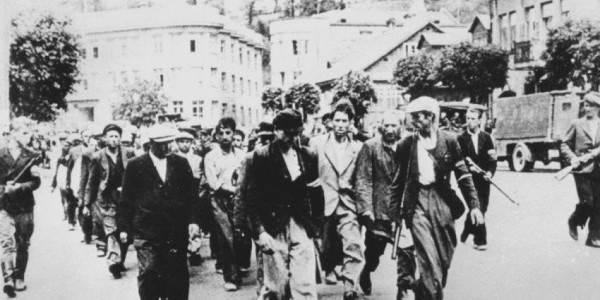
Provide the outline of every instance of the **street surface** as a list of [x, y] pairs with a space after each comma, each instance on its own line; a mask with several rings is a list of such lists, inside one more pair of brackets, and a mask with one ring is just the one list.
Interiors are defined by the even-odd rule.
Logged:
[[[570, 239], [567, 228], [567, 219], [577, 200], [575, 188], [572, 176], [559, 183], [552, 176], [558, 167], [539, 169], [531, 173], [521, 173], [509, 172], [503, 162], [495, 178], [498, 183], [522, 205], [516, 207], [493, 188], [487, 217], [489, 250], [481, 253], [471, 247], [471, 240], [457, 246], [445, 293], [445, 299], [600, 299], [600, 250], [584, 246], [586, 232], [580, 232], [580, 241], [575, 242]], [[70, 232], [63, 220], [58, 191], [50, 194], [50, 171], [46, 172], [41, 188], [36, 193], [35, 231], [32, 240], [29, 268], [26, 273], [27, 291], [19, 293], [17, 299], [82, 299], [86, 300], [109, 299], [137, 299], [137, 266], [134, 251], [130, 249], [126, 264], [128, 271], [121, 280], [114, 280], [107, 270], [105, 259], [96, 258], [95, 246], [80, 243], [82, 236], [80, 230]], [[252, 299], [256, 296], [255, 273], [245, 279], [240, 291], [229, 294], [222, 289], [222, 276], [214, 272], [214, 260], [206, 260], [202, 266], [191, 268], [191, 280], [190, 299]], [[391, 261], [389, 247], [377, 271], [373, 275], [373, 295], [368, 299], [395, 299], [395, 262]], [[320, 299], [342, 299], [342, 286], [319, 286]], [[457, 221], [457, 233], [461, 232], [464, 220]]]

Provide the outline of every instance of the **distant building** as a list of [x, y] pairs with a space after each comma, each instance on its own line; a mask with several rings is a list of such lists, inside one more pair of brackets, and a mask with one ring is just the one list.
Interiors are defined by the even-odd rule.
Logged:
[[600, 20], [600, 0], [490, 0], [491, 36], [492, 44], [497, 45], [510, 52], [510, 59], [508, 85], [517, 95], [522, 95], [527, 76], [531, 74], [531, 70], [537, 66], [543, 66], [543, 62], [540, 57], [544, 50], [549, 29], [559, 26], [569, 19], [579, 19], [586, 18], [594, 20]]
[[475, 45], [479, 46], [483, 46], [487, 45], [491, 43], [491, 21], [489, 15], [476, 15], [469, 29], [469, 33], [471, 34], [471, 42]]
[[205, 124], [213, 124], [223, 115], [234, 115], [241, 126], [253, 126], [260, 121], [262, 114], [260, 101], [263, 84], [262, 58], [264, 46], [260, 36], [242, 26], [238, 25], [221, 15], [212, 7], [181, 5], [149, 7], [134, 9], [96, 12], [79, 15], [74, 22], [74, 27], [81, 30], [84, 53], [81, 82], [74, 93], [68, 97], [69, 104], [87, 114], [90, 120], [107, 123], [111, 118], [111, 103], [118, 98], [118, 87], [139, 80], [149, 80], [160, 84], [169, 100], [168, 113], [178, 113], [187, 119], [196, 118]]
[[469, 35], [467, 31], [463, 31], [462, 34], [450, 33], [429, 32], [423, 33], [420, 37], [418, 42], [417, 49], [422, 52], [438, 52], [446, 47], [470, 41]]

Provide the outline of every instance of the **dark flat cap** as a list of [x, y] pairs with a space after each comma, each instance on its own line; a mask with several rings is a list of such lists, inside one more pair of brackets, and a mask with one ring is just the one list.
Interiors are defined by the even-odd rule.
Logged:
[[105, 126], [103, 130], [103, 135], [105, 135], [110, 131], [117, 131], [121, 136], [123, 131], [121, 127], [115, 124], [109, 124]]
[[303, 126], [302, 117], [299, 111], [292, 109], [287, 108], [281, 111], [277, 114], [273, 120], [273, 124], [275, 128], [282, 130], [292, 129], [297, 128]]
[[257, 131], [257, 136], [273, 135], [274, 133], [274, 127], [271, 123], [265, 122], [260, 122]]

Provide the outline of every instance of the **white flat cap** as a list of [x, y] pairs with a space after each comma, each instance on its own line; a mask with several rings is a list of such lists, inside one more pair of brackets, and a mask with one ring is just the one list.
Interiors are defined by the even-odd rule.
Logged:
[[171, 128], [163, 125], [155, 125], [148, 129], [148, 136], [147, 136], [150, 141], [157, 143], [165, 143], [173, 141], [176, 137], [177, 136], [177, 132]]
[[184, 131], [180, 131], [177, 136], [176, 138], [177, 140], [186, 139], [192, 140], [194, 139], [193, 135], [189, 133]]
[[439, 104], [437, 100], [433, 98], [425, 96], [422, 96], [412, 101], [408, 104], [406, 108], [406, 112], [410, 114], [413, 113], [426, 111], [431, 112], [439, 116], [440, 109]]

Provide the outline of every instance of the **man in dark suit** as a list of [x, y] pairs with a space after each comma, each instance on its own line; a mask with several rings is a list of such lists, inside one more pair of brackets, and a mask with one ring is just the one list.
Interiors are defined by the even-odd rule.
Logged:
[[298, 145], [298, 138], [302, 131], [302, 118], [299, 112], [288, 108], [279, 113], [273, 120], [276, 138], [272, 144], [256, 149], [246, 177], [247, 185], [244, 197], [252, 234], [262, 252], [264, 267], [264, 284], [259, 299], [317, 299], [316, 278], [315, 274], [316, 260], [313, 238], [317, 230], [314, 217], [322, 214], [323, 207], [314, 207], [310, 199], [309, 184], [319, 179], [315, 156], [307, 148]]
[[129, 243], [120, 243], [115, 219], [117, 203], [120, 197], [123, 174], [129, 160], [133, 155], [133, 151], [126, 151], [120, 144], [122, 130], [118, 125], [110, 124], [104, 128], [103, 133], [107, 146], [93, 154], [90, 166], [89, 177], [86, 189], [85, 207], [82, 212], [87, 215], [91, 213], [97, 230], [98, 238], [96, 244], [100, 256], [106, 254], [110, 273], [117, 279], [121, 277], [121, 272], [125, 271], [124, 264]]
[[[474, 166], [467, 164], [471, 172], [480, 203], [480, 210], [485, 215], [489, 204], [490, 188], [490, 184], [488, 180], [494, 175], [497, 166], [496, 153], [492, 139], [490, 135], [480, 129], [482, 112], [474, 109], [469, 109], [466, 114], [467, 124], [466, 129], [462, 134], [458, 136], [458, 141], [464, 157], [470, 159], [486, 173], [481, 174], [476, 172]], [[469, 215], [466, 217], [463, 231], [460, 238], [464, 244], [470, 234], [473, 234], [474, 248], [482, 251], [487, 249], [487, 232], [485, 223], [475, 227]]]
[[[362, 222], [367, 229], [365, 236], [365, 266], [361, 274], [359, 283], [366, 295], [371, 294], [372, 285], [370, 275], [378, 267], [380, 258], [383, 254], [388, 243], [394, 235], [391, 229], [391, 213], [389, 206], [391, 195], [391, 189], [398, 162], [396, 155], [397, 142], [400, 140], [401, 124], [400, 116], [390, 113], [383, 116], [379, 129], [380, 135], [366, 141], [358, 155], [357, 162], [357, 178], [356, 182], [357, 208]], [[404, 294], [411, 286], [414, 280], [414, 257], [412, 253], [414, 249], [401, 249], [395, 250], [398, 254], [397, 263], [398, 279], [397, 277], [398, 294]]]
[[598, 115], [600, 111], [600, 93], [596, 92], [591, 92], [585, 95], [583, 105], [585, 116], [572, 122], [562, 141], [561, 148], [562, 153], [573, 168], [573, 173], [579, 198], [579, 202], [574, 211], [569, 218], [568, 222], [570, 235], [574, 240], [578, 239], [577, 226], [584, 227], [589, 218], [589, 226], [588, 237], [586, 243], [587, 246], [600, 247], [600, 191], [598, 188], [598, 182], [600, 182], [600, 153], [600, 119]]
[[127, 166], [124, 175], [122, 197], [117, 206], [117, 222], [122, 243], [132, 237], [137, 252], [139, 268], [138, 284], [140, 300], [155, 300], [159, 299], [180, 300], [188, 299], [189, 289], [189, 273], [187, 263], [187, 254], [188, 238], [199, 234], [199, 200], [196, 186], [192, 171], [187, 160], [175, 154], [169, 154], [169, 143], [175, 139], [175, 131], [159, 125], [150, 130], [150, 152], [132, 159]]
[[[17, 118], [11, 121], [11, 132], [6, 147], [0, 148], [0, 246], [0, 263], [4, 279], [3, 291], [11, 298], [16, 296], [15, 290], [21, 291], [26, 289], [24, 277], [29, 255], [28, 250], [34, 227], [33, 213], [35, 202], [33, 193], [40, 185], [39, 169], [37, 165], [40, 154], [33, 151], [25, 146], [31, 141], [31, 132], [27, 118]], [[21, 173], [20, 177], [16, 178]]]

